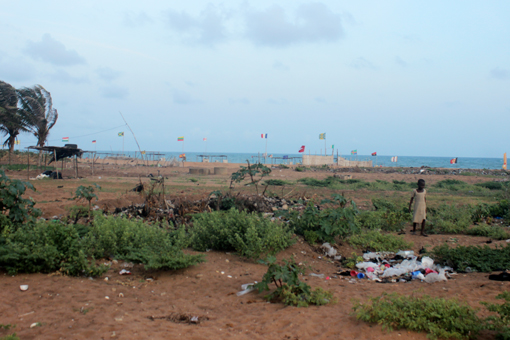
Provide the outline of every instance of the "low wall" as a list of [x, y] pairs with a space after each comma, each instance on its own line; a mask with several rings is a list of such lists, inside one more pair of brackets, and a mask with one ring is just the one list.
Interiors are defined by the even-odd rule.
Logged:
[[338, 160], [337, 164], [338, 166], [347, 167], [372, 167], [372, 161], [354, 161], [348, 160], [344, 158], [340, 157], [338, 157]]
[[333, 155], [329, 156], [325, 156], [307, 155], [303, 155], [302, 161], [302, 165], [312, 166], [317, 165], [333, 165], [334, 163], [334, 157]]

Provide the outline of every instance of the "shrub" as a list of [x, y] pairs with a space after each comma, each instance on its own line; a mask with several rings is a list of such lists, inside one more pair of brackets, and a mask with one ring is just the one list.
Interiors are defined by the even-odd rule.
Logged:
[[314, 232], [319, 240], [332, 243], [335, 243], [335, 237], [345, 237], [359, 231], [355, 218], [358, 211], [355, 202], [351, 201], [349, 206], [346, 198], [340, 195], [333, 195], [333, 201], [329, 200], [323, 200], [322, 203], [329, 203], [336, 202], [339, 207], [320, 210], [315, 205], [313, 201], [309, 202], [302, 214], [294, 213], [290, 218], [290, 225], [297, 234], [305, 236], [305, 231], [310, 231]]
[[388, 251], [392, 252], [404, 249], [410, 249], [414, 244], [406, 242], [402, 236], [400, 236], [389, 234], [383, 234], [376, 230], [372, 230], [361, 234], [354, 235], [349, 237], [347, 241], [349, 244], [355, 248], [366, 250], [375, 251]]
[[268, 185], [277, 186], [283, 186], [290, 185], [292, 184], [288, 182], [283, 180], [275, 179], [269, 179], [264, 182], [264, 184]]
[[290, 260], [283, 259], [283, 265], [277, 264], [275, 257], [270, 256], [266, 261], [259, 261], [268, 266], [268, 271], [264, 275], [262, 281], [253, 286], [261, 292], [270, 290], [269, 285], [274, 283], [277, 288], [274, 292], [266, 296], [269, 301], [280, 300], [285, 304], [300, 307], [306, 307], [310, 304], [319, 305], [324, 305], [335, 301], [331, 292], [318, 288], [314, 290], [307, 284], [299, 280], [299, 276], [305, 273], [304, 268], [297, 265], [292, 257]]
[[435, 233], [448, 233], [453, 234], [464, 233], [471, 224], [472, 208], [468, 205], [464, 206], [442, 205], [436, 209], [430, 209], [430, 213], [431, 217], [428, 219], [430, 222], [430, 232]]
[[31, 183], [26, 182], [14, 179], [14, 180], [9, 179], [5, 174], [3, 170], [0, 170], [0, 217], [1, 227], [8, 223], [17, 226], [24, 222], [34, 221], [34, 217], [40, 216], [41, 212], [37, 209], [34, 208], [35, 202], [31, 199], [27, 199], [22, 197], [28, 189], [35, 191], [35, 189]]
[[505, 270], [510, 262], [510, 244], [503, 247], [490, 248], [486, 245], [482, 247], [478, 246], [458, 246], [455, 248], [451, 248], [446, 244], [432, 248], [432, 256], [438, 263], [450, 266], [455, 270], [462, 272], [470, 271], [489, 272], [499, 270]]
[[469, 338], [476, 338], [480, 330], [483, 330], [483, 320], [477, 316], [477, 310], [456, 300], [448, 300], [440, 298], [434, 298], [426, 295], [420, 298], [412, 296], [403, 296], [395, 294], [384, 294], [379, 297], [374, 297], [370, 299], [370, 303], [362, 303], [357, 300], [353, 308], [356, 319], [368, 322], [382, 324], [383, 328], [389, 331], [403, 328], [419, 332], [424, 331], [429, 334], [428, 336], [433, 339], [440, 338], [454, 338], [458, 339]]
[[502, 228], [498, 226], [493, 226], [485, 224], [481, 224], [476, 226], [475, 226], [467, 231], [468, 236], [469, 235], [480, 236], [488, 237], [492, 239], [499, 240], [510, 239], [510, 233], [509, 233]]
[[191, 246], [196, 250], [203, 251], [210, 249], [229, 251], [237, 251], [240, 255], [255, 259], [259, 258], [262, 254], [274, 254], [290, 246], [294, 241], [292, 237], [292, 233], [287, 225], [273, 222], [269, 219], [254, 213], [241, 212], [234, 209], [225, 212], [221, 211], [195, 214], [192, 219], [193, 226], [190, 231], [191, 235]]
[[95, 188], [100, 189], [101, 189], [99, 185], [95, 184], [93, 185], [95, 186], [87, 186], [89, 187], [80, 186], [77, 188], [74, 199], [82, 200], [81, 199], [88, 201], [88, 207], [90, 212], [92, 208], [91, 203], [93, 198], [95, 198], [97, 202], [98, 198], [97, 195], [93, 192], [95, 192]]
[[502, 190], [504, 186], [503, 183], [499, 182], [490, 181], [488, 182], [478, 183], [474, 185], [481, 187], [486, 188], [490, 190]]
[[88, 261], [86, 251], [83, 247], [78, 232], [73, 226], [58, 222], [46, 222], [40, 221], [36, 223], [28, 223], [15, 230], [6, 227], [2, 235], [4, 240], [0, 240], [0, 265], [6, 269], [10, 275], [19, 271], [28, 273], [60, 271], [69, 275], [85, 275], [94, 276], [99, 275], [107, 269], [103, 266], [97, 267]]
[[492, 304], [485, 302], [481, 302], [489, 311], [494, 312], [498, 314], [497, 316], [489, 316], [487, 319], [488, 324], [488, 328], [494, 330], [498, 331], [499, 333], [496, 337], [497, 340], [509, 340], [510, 338], [510, 292], [506, 291], [496, 296], [496, 299], [502, 299], [505, 301], [501, 304]]
[[295, 168], [295, 171], [299, 172], [303, 172], [306, 171], [306, 168], [298, 166]]
[[[89, 254], [98, 258], [111, 257], [136, 263], [143, 263], [147, 269], [176, 269], [185, 268], [203, 262], [203, 256], [184, 254], [181, 249], [186, 248], [189, 244], [189, 239], [183, 228], [166, 230], [157, 226], [148, 224], [140, 220], [132, 220], [112, 216], [107, 217], [97, 214], [87, 235], [83, 240], [84, 248], [88, 250]], [[171, 228], [167, 224], [166, 229]]]

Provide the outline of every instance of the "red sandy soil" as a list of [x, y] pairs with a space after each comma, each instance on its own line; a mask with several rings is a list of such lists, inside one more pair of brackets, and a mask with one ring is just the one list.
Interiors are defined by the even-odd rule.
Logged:
[[[288, 258], [294, 254], [297, 262], [306, 262], [314, 273], [324, 273], [330, 280], [307, 276], [302, 278], [313, 287], [321, 287], [332, 291], [339, 303], [324, 306], [303, 308], [288, 307], [280, 303], [268, 303], [262, 294], [253, 292], [241, 297], [235, 296], [242, 284], [260, 281], [266, 270], [265, 266], [232, 254], [212, 251], [205, 253], [206, 262], [186, 269], [175, 271], [146, 271], [139, 264], [130, 269], [133, 275], [119, 275], [123, 262], [115, 263], [108, 272], [100, 278], [66, 277], [53, 274], [21, 274], [10, 276], [0, 270], [0, 323], [17, 325], [13, 330], [0, 330], [0, 337], [15, 332], [22, 339], [292, 339], [426, 339], [426, 334], [404, 331], [385, 332], [380, 326], [357, 321], [351, 314], [354, 300], [366, 301], [369, 297], [395, 292], [400, 294], [420, 296], [426, 294], [437, 297], [456, 298], [474, 307], [481, 307], [479, 301], [499, 302], [494, 296], [510, 288], [510, 283], [490, 281], [487, 273], [459, 274], [447, 282], [431, 284], [418, 282], [382, 284], [360, 279], [354, 284], [334, 274], [340, 270], [338, 264], [324, 258], [321, 253], [300, 240], [295, 245], [279, 254], [278, 258]], [[82, 169], [83, 180], [33, 181], [38, 191], [30, 194], [37, 202], [46, 217], [66, 214], [65, 208], [77, 203], [70, 200], [79, 184], [96, 183], [111, 190], [100, 193], [99, 206], [113, 208], [141, 201], [138, 195], [126, 192], [138, 182], [138, 174], [145, 176], [148, 171], [136, 168], [96, 170], [94, 177]], [[210, 192], [210, 187], [227, 185], [227, 177], [223, 176], [224, 183], [213, 182], [210, 178], [201, 178], [203, 189], [190, 182], [171, 182], [187, 177], [188, 168], [160, 168], [161, 174], [168, 176], [169, 194], [194, 198]], [[415, 253], [424, 245], [436, 246], [452, 240], [450, 235], [413, 236], [408, 233], [404, 238], [414, 242]], [[289, 170], [275, 170], [272, 177], [293, 180], [303, 177], [327, 178], [332, 173], [300, 173]], [[381, 179], [416, 180], [414, 175], [354, 174], [354, 178], [369, 180]], [[176, 323], [165, 318], [180, 313], [200, 317], [200, 324]], [[453, 235], [461, 245], [483, 244], [488, 238]], [[430, 183], [455, 176], [429, 176], [425, 179]], [[342, 255], [350, 256], [352, 249], [345, 245], [338, 245]], [[461, 177], [464, 181], [479, 182], [488, 180], [480, 177]], [[26, 172], [7, 172], [10, 177], [26, 178]], [[493, 332], [483, 332], [479, 339], [494, 339]], [[28, 291], [20, 291], [20, 285], [29, 285]], [[38, 327], [30, 328], [32, 323], [41, 323]], [[482, 309], [481, 316], [487, 315]]]

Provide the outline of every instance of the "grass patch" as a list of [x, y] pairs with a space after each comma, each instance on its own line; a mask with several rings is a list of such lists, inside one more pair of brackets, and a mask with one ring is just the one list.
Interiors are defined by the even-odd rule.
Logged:
[[394, 329], [407, 329], [412, 331], [428, 333], [428, 337], [434, 339], [440, 338], [473, 339], [477, 338], [478, 334], [484, 327], [484, 321], [477, 316], [477, 310], [456, 300], [448, 300], [440, 298], [434, 298], [426, 295], [422, 297], [408, 296], [393, 294], [383, 294], [382, 296], [370, 298], [369, 303], [363, 303], [356, 301], [353, 308], [356, 318], [365, 322], [381, 324], [384, 329], [390, 331]]
[[405, 241], [403, 237], [391, 234], [384, 234], [377, 230], [372, 230], [359, 234], [351, 236], [347, 239], [348, 243], [355, 248], [360, 249], [372, 251], [388, 251], [395, 252], [399, 250], [409, 249], [412, 248], [413, 244]]
[[195, 250], [204, 251], [211, 249], [226, 251], [236, 251], [242, 256], [257, 259], [264, 254], [274, 254], [288, 247], [294, 243], [291, 231], [286, 224], [273, 222], [269, 219], [255, 213], [251, 214], [244, 211], [239, 211], [235, 209], [196, 214], [192, 217], [193, 228], [190, 229], [191, 245]]
[[483, 223], [473, 227], [467, 231], [468, 235], [488, 237], [495, 240], [503, 240], [510, 239], [510, 233], [501, 227], [497, 226], [488, 225], [488, 224]]
[[447, 265], [460, 272], [465, 272], [476, 271], [483, 272], [502, 271], [508, 268], [508, 264], [510, 263], [510, 245], [493, 248], [486, 246], [458, 246], [455, 248], [450, 248], [448, 244], [434, 247], [431, 252], [433, 258], [440, 264]]

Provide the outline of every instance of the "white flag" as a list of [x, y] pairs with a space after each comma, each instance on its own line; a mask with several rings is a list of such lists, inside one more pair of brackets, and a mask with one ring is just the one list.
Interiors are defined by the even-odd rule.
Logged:
[[395, 157], [391, 157], [391, 162], [397, 162], [398, 160], [398, 156], [393, 156]]

